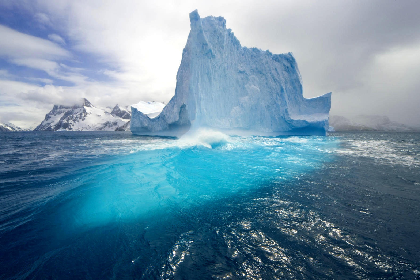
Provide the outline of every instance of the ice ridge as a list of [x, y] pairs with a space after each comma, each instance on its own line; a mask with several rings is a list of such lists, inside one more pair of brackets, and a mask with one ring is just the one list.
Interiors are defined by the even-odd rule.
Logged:
[[226, 20], [222, 17], [211, 16], [201, 19], [196, 9], [190, 15], [190, 24], [191, 28], [178, 71], [175, 94], [159, 115], [152, 118], [132, 107], [131, 130], [134, 134], [153, 135], [180, 136], [191, 128], [205, 127], [225, 131], [231, 134], [280, 135], [324, 135], [328, 129], [328, 120], [331, 103], [331, 93], [309, 99], [303, 98], [301, 78], [296, 61], [292, 53], [276, 54], [255, 48], [242, 47], [240, 43], [231, 30], [226, 28]]

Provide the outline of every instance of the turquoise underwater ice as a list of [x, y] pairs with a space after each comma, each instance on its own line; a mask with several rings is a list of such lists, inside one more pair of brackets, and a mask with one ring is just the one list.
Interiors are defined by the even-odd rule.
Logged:
[[268, 183], [295, 179], [307, 172], [311, 172], [318, 168], [332, 156], [327, 152], [335, 147], [335, 142], [321, 137], [248, 137], [231, 137], [217, 131], [203, 130], [179, 139], [163, 139], [158, 142], [141, 146], [134, 152], [91, 167], [81, 173], [71, 192], [77, 197], [77, 204], [72, 207], [71, 215], [65, 214], [65, 218], [70, 228], [83, 230], [120, 220], [132, 220], [158, 213], [166, 207], [187, 207], [208, 202], [257, 188]]

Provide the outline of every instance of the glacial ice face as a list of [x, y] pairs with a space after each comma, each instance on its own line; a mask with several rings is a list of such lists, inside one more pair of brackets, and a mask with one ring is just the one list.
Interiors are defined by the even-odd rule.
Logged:
[[277, 135], [325, 135], [328, 128], [328, 118], [331, 105], [331, 93], [315, 98], [307, 99], [303, 98], [301, 79], [297, 64], [291, 53], [277, 55], [260, 49], [243, 47], [230, 29], [226, 28], [225, 18], [212, 16], [201, 19], [197, 11], [190, 13], [191, 29], [178, 71], [175, 94], [159, 116], [151, 118], [134, 108], [132, 110], [131, 131], [136, 134], [179, 136], [191, 128], [206, 127], [226, 131], [232, 134]]

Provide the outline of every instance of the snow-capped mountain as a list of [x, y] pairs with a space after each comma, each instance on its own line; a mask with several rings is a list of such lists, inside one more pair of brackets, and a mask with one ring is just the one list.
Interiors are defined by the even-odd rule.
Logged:
[[130, 112], [126, 109], [122, 108], [117, 105], [109, 113], [107, 110], [93, 106], [85, 97], [81, 105], [68, 106], [58, 105], [54, 105], [53, 109], [47, 114], [41, 124], [35, 128], [35, 131], [116, 131], [121, 131], [128, 130], [131, 116]]
[[330, 116], [329, 123], [334, 129], [336, 131], [393, 131], [397, 132], [410, 131], [416, 130], [416, 129], [403, 124], [391, 121], [387, 116], [365, 115], [360, 115], [351, 119], [341, 116]]
[[123, 119], [127, 119], [130, 120], [131, 118], [131, 110], [127, 109], [129, 108], [120, 107], [118, 104], [112, 109], [111, 114], [111, 115], [119, 117]]
[[25, 130], [15, 125], [10, 123], [5, 123], [7, 124], [0, 123], [0, 132], [10, 132], [25, 131]]

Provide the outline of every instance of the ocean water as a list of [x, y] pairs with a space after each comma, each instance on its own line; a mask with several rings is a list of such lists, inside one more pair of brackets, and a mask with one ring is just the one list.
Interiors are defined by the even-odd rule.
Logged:
[[0, 279], [420, 279], [420, 133], [335, 133], [325, 137], [232, 137], [213, 131], [201, 131], [180, 139], [139, 137], [123, 132], [29, 132], [0, 134]]

